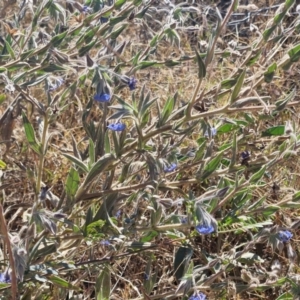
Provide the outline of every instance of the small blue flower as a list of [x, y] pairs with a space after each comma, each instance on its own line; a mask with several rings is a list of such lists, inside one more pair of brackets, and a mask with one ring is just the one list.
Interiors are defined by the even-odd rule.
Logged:
[[244, 160], [246, 160], [250, 158], [250, 152], [248, 151], [243, 151], [241, 154], [241, 158]]
[[198, 233], [203, 234], [210, 234], [214, 232], [215, 230], [213, 226], [211, 225], [199, 224], [196, 226], [196, 231], [197, 229]]
[[48, 90], [51, 92], [54, 91], [60, 87], [61, 87], [64, 82], [63, 78], [59, 77], [55, 79], [55, 83], [52, 83], [49, 88]]
[[104, 94], [97, 94], [94, 96], [94, 100], [98, 102], [109, 102], [111, 98], [112, 97], [108, 94], [102, 93]]
[[116, 218], [120, 218], [122, 214], [122, 211], [120, 210], [118, 210], [115, 215]]
[[181, 223], [183, 224], [187, 224], [188, 218], [184, 216], [182, 216], [181, 219]]
[[[211, 137], [214, 137], [217, 133], [217, 129], [215, 127], [211, 127], [210, 131], [211, 129]], [[209, 134], [207, 130], [204, 135], [205, 137], [209, 137]]]
[[176, 163], [172, 163], [169, 167], [165, 167], [164, 170], [165, 173], [173, 172], [177, 167], [177, 164]]
[[108, 22], [108, 18], [104, 17], [101, 17], [100, 20], [101, 24], [106, 23]]
[[129, 88], [131, 91], [136, 89], [136, 86], [137, 80], [133, 77], [129, 79], [128, 84]]
[[9, 276], [8, 271], [7, 271], [3, 273], [0, 273], [0, 282], [3, 283], [10, 283], [11, 281], [10, 274]]
[[91, 11], [92, 9], [92, 8], [86, 5], [84, 5], [82, 9], [82, 13], [87, 13]]
[[191, 296], [188, 300], [206, 300], [206, 295], [200, 292], [197, 293]]
[[293, 235], [290, 231], [286, 230], [281, 230], [283, 231], [279, 231], [278, 235], [279, 239], [283, 242], [288, 242], [293, 236]]
[[148, 281], [150, 278], [149, 274], [145, 273], [144, 274], [144, 280]]
[[121, 131], [125, 130], [126, 126], [124, 123], [113, 123], [115, 124], [111, 124], [107, 126], [108, 128], [114, 131]]
[[104, 240], [100, 242], [101, 245], [106, 246], [110, 246], [111, 244], [108, 240]]

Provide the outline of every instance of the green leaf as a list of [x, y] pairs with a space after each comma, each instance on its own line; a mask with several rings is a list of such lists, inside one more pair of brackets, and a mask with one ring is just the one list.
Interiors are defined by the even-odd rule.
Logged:
[[108, 166], [112, 164], [112, 163], [115, 159], [115, 157], [114, 155], [109, 153], [110, 154], [106, 154], [102, 157], [93, 165], [86, 178], [84, 182], [84, 186], [87, 185], [92, 182], [93, 179], [102, 172], [107, 169]]
[[78, 51], [78, 55], [81, 57], [83, 56], [89, 51], [93, 48], [97, 41], [98, 40], [95, 40], [91, 42], [85, 46], [81, 47]]
[[68, 198], [71, 199], [73, 199], [76, 193], [80, 182], [80, 178], [78, 172], [73, 168], [71, 168], [68, 174], [65, 186], [66, 193]]
[[268, 69], [264, 74], [264, 78], [265, 82], [270, 83], [272, 81], [275, 74], [275, 72], [277, 68], [277, 64], [274, 62]]
[[273, 215], [276, 212], [281, 209], [279, 206], [275, 206], [275, 205], [272, 206], [268, 205], [267, 208], [266, 206], [262, 212], [262, 214], [265, 218], [266, 217]]
[[203, 159], [204, 152], [206, 148], [207, 140], [208, 139], [204, 139], [200, 145], [199, 146], [195, 154], [194, 160], [195, 162]]
[[10, 44], [5, 40], [5, 47], [7, 51], [13, 60], [14, 58], [15, 60], [15, 54]]
[[181, 64], [181, 62], [180, 61], [170, 60], [166, 60], [165, 62], [165, 66], [168, 67], [173, 67]]
[[167, 121], [169, 117], [173, 111], [175, 106], [175, 97], [169, 97], [166, 102], [165, 104], [162, 112], [156, 127], [158, 128], [164, 125]]
[[204, 180], [210, 176], [218, 167], [220, 163], [223, 156], [223, 152], [222, 152], [214, 158], [209, 161], [209, 162], [204, 168], [203, 172], [201, 176], [201, 180]]
[[237, 81], [237, 79], [231, 78], [232, 79], [227, 79], [222, 81], [221, 84], [221, 88], [224, 89], [229, 89], [233, 87], [235, 85]]
[[277, 298], [275, 299], [278, 300], [291, 300], [295, 299], [293, 295], [289, 292], [286, 292], [284, 293]]
[[154, 238], [158, 236], [158, 232], [156, 231], [148, 231], [140, 240], [140, 242], [149, 242], [153, 240], [154, 240]]
[[[32, 79], [32, 80], [25, 82], [20, 85], [22, 87], [31, 87], [39, 84], [45, 80], [45, 79], [50, 75], [46, 74], [39, 77], [35, 78]], [[15, 84], [22, 78], [17, 78], [14, 82]]]
[[89, 163], [91, 167], [95, 162], [95, 145], [92, 139], [90, 137], [89, 142]]
[[63, 155], [76, 165], [76, 166], [86, 173], [88, 172], [88, 168], [81, 160], [74, 156], [67, 153], [63, 153]]
[[115, 2], [114, 7], [114, 8], [118, 9], [122, 7], [126, 2], [128, 0], [119, 0]]
[[261, 54], [261, 50], [260, 50], [253, 56], [252, 56], [246, 64], [246, 66], [253, 66], [256, 62], [260, 56]]
[[39, 72], [43, 71], [46, 72], [50, 72], [50, 73], [59, 71], [63, 71], [67, 70], [63, 67], [55, 64], [51, 64], [47, 66], [46, 66], [39, 71]]
[[295, 193], [292, 198], [292, 201], [296, 201], [300, 200], [300, 191], [299, 191]]
[[66, 36], [67, 36], [68, 32], [69, 31], [66, 31], [53, 37], [50, 42], [53, 47], [58, 47]]
[[246, 69], [244, 69], [242, 73], [239, 76], [237, 80], [237, 82], [232, 92], [230, 103], [232, 104], [235, 101], [239, 94], [244, 82], [246, 71]]
[[142, 54], [142, 51], [140, 51], [142, 50], [138, 51], [136, 55], [132, 58], [132, 62], [133, 66], [137, 66], [138, 64], [139, 59], [141, 54]]
[[262, 132], [262, 137], [269, 136], [279, 136], [284, 134], [285, 130], [285, 126], [283, 125], [278, 125], [280, 126], [276, 126], [269, 128], [266, 130]]
[[300, 56], [300, 44], [298, 44], [298, 45], [294, 47], [290, 50], [289, 49], [288, 54], [290, 57], [291, 62], [297, 62], [299, 60]]
[[236, 158], [238, 149], [237, 148], [237, 142], [236, 133], [234, 133], [232, 145], [232, 150], [231, 159], [230, 163], [229, 168], [230, 169], [234, 167], [236, 163]]
[[292, 7], [293, 4], [294, 6], [295, 0], [286, 0], [284, 5], [285, 9], [286, 10], [287, 10], [291, 7]]
[[57, 276], [53, 275], [51, 276], [49, 276], [48, 279], [50, 281], [57, 286], [63, 288], [74, 290], [79, 290], [79, 287], [77, 287], [71, 284], [67, 281]]
[[239, 3], [239, 1], [238, 0], [234, 0], [233, 5], [233, 11], [235, 12], [237, 10]]
[[262, 177], [265, 173], [266, 169], [266, 165], [264, 165], [259, 171], [253, 174], [249, 180], [250, 183], [257, 183]]
[[96, 297], [97, 300], [108, 300], [110, 299], [111, 283], [111, 273], [109, 267], [109, 265], [105, 265], [104, 268], [99, 276], [96, 281], [95, 289]]
[[110, 37], [111, 37], [112, 40], [118, 39], [117, 38], [123, 31], [127, 26], [127, 24], [123, 24], [123, 25], [119, 27], [119, 28], [112, 32]]
[[110, 18], [109, 23], [110, 26], [114, 26], [119, 23], [126, 19], [128, 17], [125, 15], [121, 15], [123, 16], [114, 17]]
[[230, 132], [237, 127], [236, 126], [235, 124], [227, 123], [222, 125], [217, 129], [218, 134], [219, 133], [226, 133]]
[[6, 167], [6, 163], [4, 161], [0, 160], [0, 169], [5, 169]]
[[150, 43], [150, 47], [155, 47], [157, 44], [158, 40], [159, 41], [158, 37], [159, 39], [160, 35], [156, 34], [152, 39]]
[[136, 70], [140, 70], [156, 65], [157, 65], [159, 64], [155, 61], [145, 61], [138, 63], [138, 64], [136, 68]]
[[206, 68], [204, 63], [198, 51], [196, 50], [195, 49], [196, 55], [198, 66], [198, 78], [201, 79], [205, 77], [206, 75]]
[[189, 244], [187, 247], [181, 246], [177, 251], [175, 255], [174, 266], [174, 274], [177, 280], [180, 281], [184, 276], [188, 268], [193, 252], [193, 250]]
[[274, 25], [272, 26], [263, 32], [263, 37], [265, 41], [267, 41], [277, 26], [278, 25]]
[[[97, 25], [99, 26], [96, 26], [91, 29], [83, 35], [83, 39], [86, 44], [90, 43], [94, 37], [101, 25]], [[76, 43], [77, 46], [80, 44]]]
[[25, 113], [23, 111], [22, 113], [23, 123], [27, 140], [31, 149], [41, 156], [42, 153], [41, 146], [37, 143], [33, 127], [30, 123]]
[[104, 138], [104, 147], [105, 153], [111, 153], [111, 149], [109, 136], [109, 132], [110, 131], [106, 130]]
[[275, 102], [276, 108], [272, 113], [282, 111], [286, 106], [286, 105], [289, 101], [293, 100], [296, 94], [296, 89], [295, 89], [283, 99], [281, 100], [277, 100], [279, 101]]

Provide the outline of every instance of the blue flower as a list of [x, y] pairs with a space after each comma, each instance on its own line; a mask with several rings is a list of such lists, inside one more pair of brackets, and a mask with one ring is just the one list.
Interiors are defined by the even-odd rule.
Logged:
[[63, 85], [64, 81], [63, 78], [59, 77], [55, 79], [55, 83], [52, 83], [49, 88], [48, 90], [51, 92], [54, 91]]
[[214, 232], [215, 230], [213, 226], [211, 225], [199, 224], [196, 226], [196, 231], [197, 229], [198, 233], [203, 234], [209, 234]]
[[184, 216], [182, 216], [181, 219], [181, 223], [183, 224], [187, 224], [188, 220], [188, 218]]
[[133, 77], [129, 79], [128, 84], [129, 88], [131, 91], [137, 88], [136, 87], [137, 80]]
[[177, 167], [177, 164], [176, 163], [172, 163], [169, 167], [165, 167], [164, 170], [165, 173], [173, 172]]
[[118, 210], [115, 215], [116, 218], [120, 218], [122, 214], [122, 211], [120, 210]]
[[241, 158], [244, 160], [246, 160], [250, 158], [250, 152], [248, 151], [243, 151], [241, 154]]
[[82, 9], [82, 13], [87, 13], [93, 10], [92, 9], [92, 8], [86, 5], [84, 5]]
[[0, 273], [0, 282], [3, 283], [10, 283], [11, 281], [10, 274], [9, 276], [8, 271], [7, 271], [3, 273]]
[[[217, 129], [215, 127], [211, 127], [210, 129], [211, 133], [211, 137], [214, 137], [217, 133]], [[204, 135], [206, 137], [210, 136], [209, 135], [207, 130]]]
[[144, 274], [144, 280], [148, 281], [150, 278], [149, 274], [145, 273]]
[[114, 131], [121, 131], [125, 130], [126, 126], [124, 123], [114, 123], [116, 124], [111, 124], [107, 126], [108, 128]]
[[206, 300], [206, 295], [200, 292], [201, 293], [197, 293], [191, 296], [188, 300]]
[[111, 244], [108, 240], [104, 240], [100, 242], [100, 244], [106, 246], [110, 246]]
[[290, 231], [286, 230], [281, 230], [283, 231], [279, 231], [278, 235], [279, 239], [283, 242], [288, 242], [293, 236], [293, 235]]
[[101, 17], [100, 20], [101, 24], [108, 22], [108, 18], [105, 17]]
[[111, 98], [112, 97], [108, 94], [102, 93], [104, 94], [97, 94], [94, 96], [94, 100], [98, 102], [109, 102]]

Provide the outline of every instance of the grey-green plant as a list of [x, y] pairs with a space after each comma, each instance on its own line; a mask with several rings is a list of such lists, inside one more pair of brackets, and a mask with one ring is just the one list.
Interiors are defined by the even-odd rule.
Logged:
[[[0, 94], [1, 184], [0, 228], [2, 237], [0, 287], [1, 299], [155, 299], [249, 299], [253, 297], [266, 298], [272, 290], [277, 299], [291, 299], [299, 294], [296, 233], [299, 226], [296, 214], [300, 206], [299, 175], [297, 167], [300, 139], [299, 135], [297, 82], [292, 82], [286, 90], [282, 83], [296, 72], [300, 55], [300, 16], [294, 11], [296, 0], [288, 0], [269, 9], [271, 17], [264, 14], [264, 7], [246, 14], [246, 28], [255, 29], [247, 38], [247, 43], [239, 36], [244, 21], [239, 21], [239, 0], [233, 0], [225, 12], [216, 6], [199, 4], [195, 1], [90, 0], [78, 1], [43, 0], [17, 3], [5, 1], [6, 10], [12, 5], [11, 17], [1, 20], [0, 51], [0, 85], [4, 88]], [[200, 31], [201, 45], [189, 46], [189, 29]], [[197, 17], [203, 24], [197, 27], [191, 25]], [[12, 201], [14, 193], [23, 198]], [[17, 169], [19, 177], [9, 177]], [[256, 26], [257, 17], [265, 21]]]

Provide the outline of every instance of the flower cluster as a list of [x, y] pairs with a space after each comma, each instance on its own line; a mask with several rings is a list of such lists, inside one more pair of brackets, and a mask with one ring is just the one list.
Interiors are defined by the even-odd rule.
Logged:
[[283, 242], [288, 242], [293, 236], [293, 235], [290, 231], [286, 230], [283, 230], [279, 231], [278, 235], [279, 239]]

